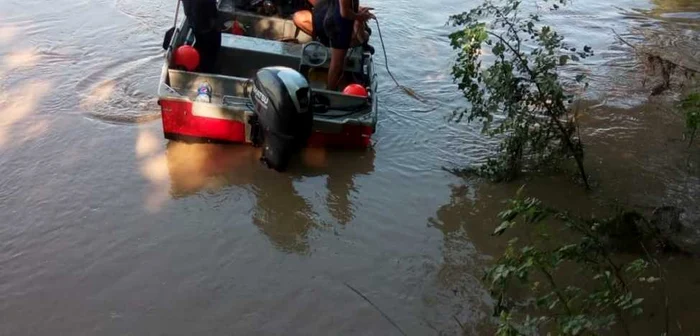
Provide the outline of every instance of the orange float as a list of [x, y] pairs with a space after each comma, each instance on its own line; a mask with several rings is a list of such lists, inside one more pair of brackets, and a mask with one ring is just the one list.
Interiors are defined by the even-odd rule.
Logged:
[[241, 26], [238, 21], [234, 21], [231, 31], [232, 34], [237, 35], [244, 35], [245, 31], [244, 30]]
[[193, 47], [189, 45], [184, 45], [177, 48], [174, 53], [174, 61], [175, 65], [183, 67], [189, 71], [194, 71], [199, 65], [200, 60], [200, 56], [197, 50]]
[[357, 84], [350, 84], [343, 90], [343, 94], [356, 96], [367, 97], [368, 97], [368, 93], [366, 89], [366, 88], [361, 85]]

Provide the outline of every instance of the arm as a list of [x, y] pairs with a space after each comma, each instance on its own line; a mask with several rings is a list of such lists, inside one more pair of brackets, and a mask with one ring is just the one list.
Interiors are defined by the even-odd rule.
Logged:
[[317, 0], [307, 0], [312, 6], [316, 6], [316, 4]]
[[340, 10], [341, 15], [344, 19], [351, 20], [353, 21], [357, 19], [358, 15], [355, 12], [352, 7], [352, 0], [339, 0]]
[[352, 7], [352, 0], [339, 0], [340, 11], [341, 15], [344, 19], [348, 20], [357, 21], [355, 20], [366, 21], [375, 17], [370, 11], [374, 8], [363, 7], [359, 6], [359, 12], [355, 12]]

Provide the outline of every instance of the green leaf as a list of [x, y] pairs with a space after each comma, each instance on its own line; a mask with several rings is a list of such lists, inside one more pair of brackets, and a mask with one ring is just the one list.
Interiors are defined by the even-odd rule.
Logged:
[[661, 281], [661, 278], [651, 276], [647, 278], [646, 277], [646, 282], [651, 283], [655, 283]]
[[[451, 16], [451, 23], [463, 27], [450, 35], [451, 45], [457, 52], [457, 59], [452, 74], [459, 88], [470, 104], [466, 118], [470, 122], [476, 121], [483, 125], [482, 133], [500, 140], [499, 151], [477, 170], [479, 174], [496, 181], [513, 181], [524, 169], [546, 167], [572, 157], [579, 162], [584, 154], [578, 145], [561, 150], [561, 141], [569, 136], [571, 143], [578, 143], [573, 132], [567, 130], [576, 128], [576, 119], [566, 120], [569, 112], [565, 97], [562, 93], [566, 92], [557, 72], [557, 67], [566, 65], [574, 57], [560, 55], [558, 51], [569, 48], [563, 43], [564, 37], [548, 26], [539, 26], [539, 16], [532, 14], [518, 15], [522, 10], [519, 0], [506, 0], [499, 2], [484, 0], [483, 4], [470, 11]], [[481, 48], [485, 42], [488, 46], [495, 57], [481, 57]], [[565, 120], [562, 128], [558, 128], [551, 122], [541, 122], [543, 115], [551, 120]], [[528, 218], [534, 222], [544, 220], [542, 212], [530, 214]], [[498, 30], [503, 35], [495, 36], [488, 30], [497, 27], [510, 28]], [[527, 49], [522, 42], [529, 37], [533, 40], [526, 43]], [[531, 120], [537, 120], [537, 127], [533, 127]], [[582, 168], [581, 175], [586, 175]]]
[[499, 218], [505, 221], [512, 221], [518, 216], [518, 212], [513, 209], [509, 209], [504, 211], [499, 214]]
[[693, 93], [684, 98], [681, 102], [680, 106], [685, 116], [686, 122], [686, 133], [689, 139], [689, 144], [692, 145], [694, 139], [697, 132], [698, 128], [700, 128], [700, 93]]
[[507, 221], [508, 220], [504, 221], [497, 227], [493, 233], [495, 235], [502, 235], [505, 231], [509, 229], [513, 226], [513, 222]]
[[505, 52], [505, 47], [501, 42], [497, 43], [496, 44], [492, 50], [494, 54], [494, 55], [499, 56], [503, 55], [504, 50]]

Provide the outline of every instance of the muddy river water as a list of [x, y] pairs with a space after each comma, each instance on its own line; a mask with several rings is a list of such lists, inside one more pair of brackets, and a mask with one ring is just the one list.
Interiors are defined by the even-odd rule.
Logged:
[[[589, 213], [611, 201], [646, 209], [665, 204], [685, 208], [690, 219], [700, 224], [700, 150], [684, 143], [682, 119], [670, 108], [671, 94], [651, 99], [642, 84], [641, 65], [630, 48], [615, 41], [611, 28], [631, 41], [646, 42], [689, 62], [700, 60], [700, 4], [696, 1], [599, 0], [581, 1], [547, 18], [574, 44], [590, 44], [598, 53], [585, 66], [592, 79], [589, 108], [584, 115], [584, 138], [588, 145], [587, 164], [597, 187], [587, 194], [567, 176], [533, 177], [510, 184], [493, 184], [448, 173], [445, 168], [462, 168], [482, 163], [492, 150], [492, 142], [480, 135], [478, 126], [448, 122], [450, 113], [466, 103], [450, 79], [451, 52], [445, 23], [449, 15], [471, 7], [476, 1], [368, 0], [380, 19], [392, 69], [400, 81], [429, 99], [425, 104], [408, 98], [385, 77], [380, 86], [380, 121], [373, 152], [306, 151], [303, 168], [284, 175], [262, 169], [251, 147], [186, 144], [164, 141], [154, 94], [162, 62], [161, 38], [173, 18], [175, 0], [4, 0], [0, 2], [0, 335], [393, 335], [399, 332], [373, 307], [345, 285], [361, 291], [409, 335], [457, 334], [456, 318], [475, 334], [483, 332], [481, 320], [489, 317], [490, 296], [480, 282], [483, 266], [500, 253], [504, 242], [489, 236], [504, 202], [524, 182], [528, 192], [556, 205]], [[686, 258], [664, 261], [671, 272], [678, 319], [689, 331], [699, 327], [700, 263]]]

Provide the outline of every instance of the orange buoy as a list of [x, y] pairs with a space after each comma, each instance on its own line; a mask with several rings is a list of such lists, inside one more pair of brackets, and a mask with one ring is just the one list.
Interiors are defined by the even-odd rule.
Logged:
[[350, 84], [343, 90], [343, 94], [356, 96], [367, 97], [368, 95], [366, 88], [361, 85], [357, 84]]
[[188, 71], [192, 71], [196, 69], [199, 65], [200, 60], [200, 56], [197, 50], [193, 47], [189, 45], [182, 45], [175, 50], [174, 55], [174, 61], [175, 65], [183, 67]]

